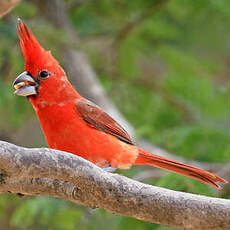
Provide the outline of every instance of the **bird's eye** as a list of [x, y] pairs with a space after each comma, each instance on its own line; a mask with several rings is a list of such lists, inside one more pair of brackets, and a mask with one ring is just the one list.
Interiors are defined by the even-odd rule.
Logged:
[[49, 75], [50, 77], [50, 73], [44, 70], [39, 72], [39, 77], [42, 79], [44, 79], [48, 77]]

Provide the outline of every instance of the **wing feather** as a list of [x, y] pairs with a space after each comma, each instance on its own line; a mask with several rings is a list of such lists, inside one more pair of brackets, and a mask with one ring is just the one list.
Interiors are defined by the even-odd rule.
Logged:
[[87, 100], [85, 101], [81, 100], [77, 100], [76, 103], [76, 109], [79, 114], [82, 118], [83, 120], [96, 129], [97, 129], [104, 132], [114, 136], [123, 141], [130, 144], [133, 144], [131, 139], [129, 135], [121, 125], [116, 122], [113, 118], [106, 113], [99, 107], [93, 103]]

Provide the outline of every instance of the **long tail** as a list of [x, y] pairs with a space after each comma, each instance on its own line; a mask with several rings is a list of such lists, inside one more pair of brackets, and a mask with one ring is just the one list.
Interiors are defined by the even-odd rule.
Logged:
[[213, 186], [217, 188], [221, 187], [216, 183], [220, 182], [224, 183], [228, 183], [227, 181], [219, 177], [214, 174], [204, 170], [191, 166], [172, 160], [153, 154], [141, 149], [139, 149], [139, 154], [136, 160], [135, 164], [138, 165], [153, 165], [157, 167], [161, 168], [181, 174], [185, 176], [190, 177], [197, 180], [202, 182]]

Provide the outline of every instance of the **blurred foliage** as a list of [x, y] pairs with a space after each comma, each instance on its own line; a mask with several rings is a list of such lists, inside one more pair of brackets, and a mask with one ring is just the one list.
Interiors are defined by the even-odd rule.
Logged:
[[[74, 4], [68, 12], [69, 18], [82, 40], [82, 44], [76, 45], [89, 54], [91, 62], [108, 94], [130, 122], [134, 125], [138, 137], [147, 139], [171, 152], [197, 161], [222, 162], [230, 161], [230, 95], [229, 91], [230, 83], [229, 77], [230, 67], [230, 4], [228, 0], [217, 1], [213, 0], [169, 0], [156, 14], [152, 13], [157, 2], [156, 0], [139, 0], [127, 1], [117, 0], [81, 1], [78, 5], [76, 0], [68, 0], [65, 4]], [[36, 230], [47, 229], [51, 230], [96, 229], [124, 230], [173, 229], [162, 226], [142, 222], [134, 219], [117, 216], [99, 209], [93, 210], [83, 208], [65, 201], [43, 197], [29, 198], [20, 199], [12, 195], [0, 195], [0, 229], [25, 230], [32, 229]], [[41, 17], [41, 12], [29, 1], [24, 1], [9, 15], [0, 20], [0, 132], [0, 138], [4, 132], [12, 134], [19, 129], [23, 129], [24, 124], [32, 115], [33, 111], [26, 99], [13, 96], [12, 81], [23, 69], [24, 61], [19, 48], [15, 27], [17, 15], [21, 17], [33, 30], [43, 45], [52, 51], [55, 56], [61, 61], [62, 55], [58, 53], [60, 41], [67, 42], [68, 36], [55, 28]], [[174, 174], [167, 174], [157, 181], [149, 180], [145, 182], [176, 190], [212, 196], [217, 196], [210, 187], [190, 179]], [[134, 177], [143, 170], [142, 166], [133, 168], [123, 172], [126, 176]], [[71, 45], [75, 47], [74, 40]], [[230, 194], [224, 194], [228, 198]]]

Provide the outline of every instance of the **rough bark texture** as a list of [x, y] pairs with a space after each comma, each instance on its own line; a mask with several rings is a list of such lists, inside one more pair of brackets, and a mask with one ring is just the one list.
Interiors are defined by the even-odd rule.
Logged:
[[0, 18], [2, 17], [12, 10], [20, 1], [21, 0], [0, 0]]
[[100, 207], [120, 215], [123, 215], [154, 223], [194, 230], [204, 229], [214, 230], [223, 229], [230, 229], [230, 200], [214, 198], [173, 191], [144, 184], [116, 174], [107, 173], [93, 164], [83, 159], [72, 154], [46, 148], [34, 149], [23, 148], [9, 143], [0, 141], [0, 192], [6, 192], [21, 193], [31, 195], [47, 195], [62, 198], [86, 206], [93, 208]]

